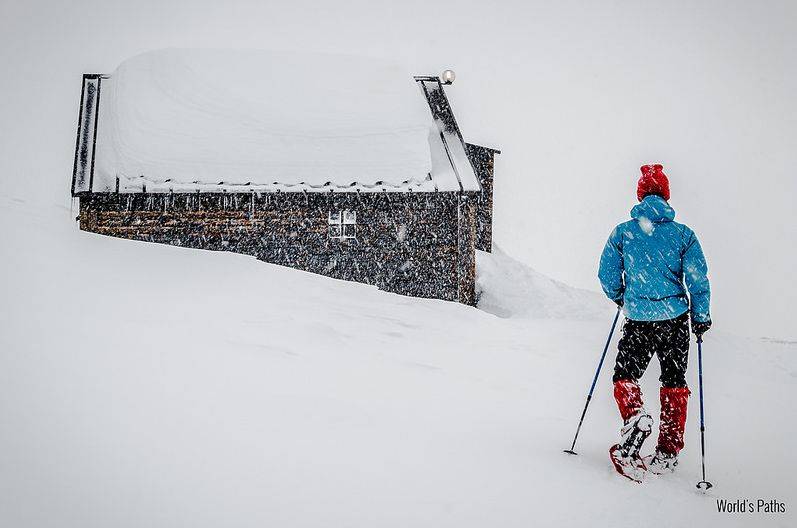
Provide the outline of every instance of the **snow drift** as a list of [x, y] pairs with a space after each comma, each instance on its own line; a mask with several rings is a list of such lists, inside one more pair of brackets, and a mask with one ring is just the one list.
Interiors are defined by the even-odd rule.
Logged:
[[564, 318], [575, 319], [593, 319], [605, 316], [608, 302], [605, 297], [597, 293], [572, 287], [541, 274], [510, 257], [494, 244], [492, 253], [477, 251], [477, 276], [476, 283], [478, 303], [478, 308], [502, 317]]
[[411, 74], [390, 61], [350, 56], [250, 50], [199, 50], [169, 49], [145, 53], [124, 61], [108, 79], [103, 80], [99, 111], [95, 189], [114, 190], [116, 177], [133, 179], [143, 175], [153, 181], [225, 183], [269, 183], [322, 185], [329, 181], [344, 186], [359, 181], [384, 181], [396, 185], [409, 180], [424, 180], [431, 170], [430, 135], [436, 129], [427, 104]]

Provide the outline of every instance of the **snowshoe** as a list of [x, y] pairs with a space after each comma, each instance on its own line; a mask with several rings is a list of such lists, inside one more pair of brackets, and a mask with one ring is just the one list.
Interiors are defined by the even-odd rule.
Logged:
[[621, 475], [640, 483], [646, 470], [645, 463], [638, 454], [644, 442], [651, 433], [653, 424], [653, 418], [642, 409], [636, 414], [628, 419], [621, 430], [621, 443], [611, 447], [609, 451], [610, 457], [615, 468]]
[[658, 475], [674, 472], [678, 464], [678, 458], [676, 454], [670, 454], [657, 450], [655, 454], [646, 458], [646, 465], [650, 473]]
[[617, 472], [627, 478], [636, 482], [641, 483], [647, 469], [643, 460], [639, 455], [624, 456], [622, 452], [622, 448], [620, 444], [616, 444], [609, 449], [610, 458]]
[[653, 424], [653, 418], [643, 409], [627, 420], [621, 430], [621, 451], [624, 457], [638, 456], [643, 443], [651, 433]]

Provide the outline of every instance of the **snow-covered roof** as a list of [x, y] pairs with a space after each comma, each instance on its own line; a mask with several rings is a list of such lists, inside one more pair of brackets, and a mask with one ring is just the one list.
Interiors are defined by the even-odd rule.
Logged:
[[110, 75], [85, 77], [75, 165], [75, 191], [122, 192], [146, 192], [284, 191], [476, 191], [481, 190], [439, 81], [429, 77], [416, 80], [395, 63], [379, 59], [349, 56], [251, 50], [240, 51], [168, 49], [145, 53], [125, 61]]

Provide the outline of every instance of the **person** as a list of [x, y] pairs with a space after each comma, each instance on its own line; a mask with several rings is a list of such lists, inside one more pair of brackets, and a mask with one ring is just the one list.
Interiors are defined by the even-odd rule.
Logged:
[[[706, 261], [700, 244], [694, 232], [685, 225], [674, 221], [675, 211], [669, 204], [670, 194], [669, 181], [660, 164], [643, 165], [637, 187], [638, 204], [630, 211], [632, 219], [618, 225], [610, 235], [600, 258], [599, 279], [605, 294], [623, 310], [625, 318], [613, 375], [614, 396], [622, 418], [621, 442], [610, 449], [614, 464], [630, 464], [657, 474], [675, 470], [679, 453], [683, 447], [688, 398], [690, 394], [685, 378], [689, 344], [689, 319], [694, 334], [699, 338], [711, 327], [710, 306], [710, 290]], [[658, 441], [654, 455], [640, 465], [639, 450], [652, 429], [653, 421], [649, 413], [645, 410], [638, 382], [655, 353], [661, 366], [660, 391], [661, 412]]]

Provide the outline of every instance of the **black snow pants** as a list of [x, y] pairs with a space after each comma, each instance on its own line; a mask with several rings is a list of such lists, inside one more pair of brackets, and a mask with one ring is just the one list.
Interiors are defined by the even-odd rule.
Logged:
[[685, 377], [687, 366], [689, 342], [689, 318], [688, 312], [676, 318], [662, 321], [642, 321], [626, 320], [622, 329], [622, 336], [618, 345], [618, 352], [612, 381], [627, 380], [638, 381], [646, 370], [654, 353], [658, 358], [661, 368], [660, 380], [664, 388], [686, 387]]

